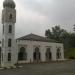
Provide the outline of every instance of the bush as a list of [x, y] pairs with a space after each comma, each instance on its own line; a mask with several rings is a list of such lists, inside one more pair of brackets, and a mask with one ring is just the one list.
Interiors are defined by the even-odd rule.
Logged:
[[68, 58], [70, 59], [75, 59], [75, 57], [71, 56], [71, 57]]
[[75, 59], [75, 48], [72, 48], [65, 50], [65, 58], [71, 59]]

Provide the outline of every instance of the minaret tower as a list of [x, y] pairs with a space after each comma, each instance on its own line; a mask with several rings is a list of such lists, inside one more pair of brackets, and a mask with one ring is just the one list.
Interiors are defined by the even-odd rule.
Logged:
[[16, 53], [15, 50], [16, 52], [15, 47], [15, 43], [16, 45], [15, 40], [15, 30], [16, 16], [16, 11], [15, 6], [16, 8], [15, 2], [12, 0], [4, 0], [3, 4], [2, 17], [3, 30], [2, 37], [2, 53], [1, 57], [2, 55], [1, 59], [2, 57], [1, 61], [1, 65], [5, 67], [6, 66], [13, 66], [15, 64], [16, 60], [15, 58], [17, 57], [15, 57]]

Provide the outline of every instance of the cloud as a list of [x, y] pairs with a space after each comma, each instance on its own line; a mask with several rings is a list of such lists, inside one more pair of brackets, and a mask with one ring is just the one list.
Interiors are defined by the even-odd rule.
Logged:
[[73, 29], [73, 24], [75, 24], [75, 20], [74, 22], [75, 18], [75, 0], [22, 0], [23, 4], [22, 5], [23, 7], [29, 9], [29, 10], [34, 12], [34, 13], [38, 12], [36, 13], [40, 13], [40, 15], [46, 16], [48, 19], [47, 18], [48, 22], [47, 21], [46, 25], [48, 24], [52, 25], [49, 27], [53, 27], [51, 26], [58, 24], [56, 25], [61, 25], [61, 26], [69, 31], [73, 31], [72, 27]]
[[[73, 31], [73, 24], [75, 24], [75, 0], [15, 0], [17, 13], [17, 20], [15, 25], [16, 29], [16, 37], [21, 37], [19, 36], [25, 35], [29, 33], [33, 33], [37, 34], [42, 35], [44, 36], [45, 32], [45, 30], [50, 28], [56, 25], [61, 25], [61, 27], [68, 30], [69, 31]], [[0, 19], [1, 17], [2, 6], [3, 0], [0, 0]], [[1, 30], [2, 28], [2, 24], [1, 24], [0, 25], [0, 32], [3, 30]], [[0, 20], [0, 24], [1, 22]]]
[[2, 16], [2, 4], [3, 0], [0, 2], [0, 40], [2, 37], [2, 20], [1, 22]]
[[[44, 16], [48, 16], [49, 17], [49, 19], [52, 19], [55, 22], [56, 19], [56, 22], [58, 22], [59, 23], [60, 22], [60, 23], [63, 23], [63, 20], [65, 23], [68, 23], [68, 21], [71, 21], [75, 16], [74, 16], [75, 15], [75, 0], [23, 0], [24, 6], [26, 6], [31, 9], [30, 10], [33, 10], [34, 12], [38, 12], [44, 15]], [[64, 20], [64, 18], [66, 19]], [[66, 22], [65, 22], [66, 21]]]

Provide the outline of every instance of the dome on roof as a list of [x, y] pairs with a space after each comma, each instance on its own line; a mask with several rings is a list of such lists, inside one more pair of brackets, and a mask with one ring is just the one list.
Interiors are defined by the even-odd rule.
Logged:
[[15, 6], [16, 6], [14, 1], [12, 0], [5, 0], [3, 3], [3, 7], [5, 8], [6, 7], [15, 8]]

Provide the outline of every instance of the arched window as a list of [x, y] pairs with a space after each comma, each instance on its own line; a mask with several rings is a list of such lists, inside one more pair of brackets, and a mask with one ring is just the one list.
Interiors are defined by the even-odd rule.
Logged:
[[9, 25], [9, 33], [12, 33], [12, 25]]
[[21, 47], [19, 52], [18, 55], [18, 60], [27, 60], [27, 53], [25, 48], [23, 47]]
[[11, 61], [11, 53], [8, 53], [8, 61]]
[[11, 39], [8, 39], [8, 47], [11, 47]]
[[38, 47], [36, 47], [34, 52], [33, 55], [33, 59], [37, 61], [37, 63], [40, 59], [41, 61], [41, 54]]
[[4, 33], [4, 24], [3, 26], [3, 35]]
[[4, 45], [4, 39], [2, 39], [2, 48]]
[[1, 63], [1, 46], [0, 48], [0, 65]]
[[48, 49], [47, 47], [46, 54], [46, 60], [48, 61], [52, 59], [52, 54], [49, 47]]
[[57, 58], [58, 59], [62, 58], [61, 57], [61, 53], [60, 48], [57, 48], [57, 54], [56, 52]]
[[12, 19], [12, 14], [10, 14], [9, 19]]
[[37, 46], [35, 49], [35, 52], [39, 52], [39, 48]]
[[3, 62], [3, 52], [1, 55], [2, 60]]

